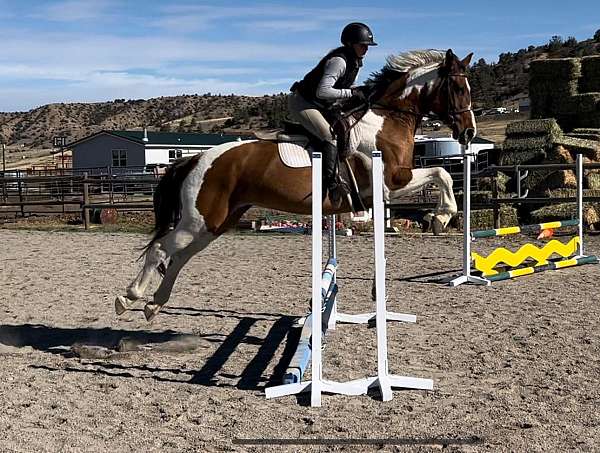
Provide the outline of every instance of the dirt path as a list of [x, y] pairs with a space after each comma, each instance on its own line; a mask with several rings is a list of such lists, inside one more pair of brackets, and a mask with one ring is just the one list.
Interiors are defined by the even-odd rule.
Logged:
[[[64, 233], [0, 230], [1, 255], [0, 366], [0, 451], [266, 451], [315, 451], [317, 447], [251, 447], [232, 444], [235, 438], [404, 438], [418, 445], [398, 447], [384, 446], [381, 451], [430, 451], [433, 446], [420, 444], [420, 439], [476, 439], [476, 444], [449, 446], [461, 451], [536, 451], [595, 450], [600, 442], [600, 329], [599, 265], [567, 269], [500, 283], [488, 288], [474, 287], [447, 288], [435, 281], [460, 269], [460, 237], [397, 236], [387, 239], [389, 310], [418, 314], [417, 325], [389, 324], [390, 368], [393, 373], [434, 378], [435, 391], [399, 391], [392, 402], [383, 403], [372, 397], [324, 396], [322, 409], [312, 409], [294, 397], [266, 401], [262, 391], [274, 374], [285, 347], [285, 336], [293, 319], [307, 311], [310, 281], [310, 238], [230, 235], [218, 241], [183, 270], [168, 308], [149, 325], [138, 310], [116, 318], [112, 302], [139, 270], [137, 259], [144, 235], [93, 233]], [[326, 378], [344, 380], [370, 375], [376, 368], [375, 331], [364, 327], [340, 326], [329, 338], [324, 353]], [[370, 237], [340, 238], [340, 306], [348, 312], [362, 312], [371, 308], [372, 242]], [[320, 446], [320, 451], [374, 451], [378, 446]], [[600, 238], [592, 237], [587, 245], [589, 252], [600, 252]]]

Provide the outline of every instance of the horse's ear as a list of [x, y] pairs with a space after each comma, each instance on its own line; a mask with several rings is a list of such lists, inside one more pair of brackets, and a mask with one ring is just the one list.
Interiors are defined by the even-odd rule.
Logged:
[[472, 52], [464, 58], [461, 62], [462, 65], [466, 68], [468, 67], [470, 63], [473, 56], [473, 52]]
[[453, 62], [455, 58], [455, 56], [452, 50], [450, 49], [448, 49], [446, 53], [445, 58], [444, 66], [449, 67]]

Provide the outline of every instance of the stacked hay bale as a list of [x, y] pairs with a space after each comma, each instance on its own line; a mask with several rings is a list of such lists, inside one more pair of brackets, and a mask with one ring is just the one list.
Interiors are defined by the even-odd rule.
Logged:
[[[555, 119], [535, 119], [512, 123], [507, 127], [506, 136], [499, 159], [499, 165], [566, 163], [574, 163], [578, 153], [584, 154], [584, 162], [600, 162], [600, 130], [587, 128], [576, 129], [570, 134], [564, 134]], [[552, 198], [575, 197], [577, 185], [576, 176], [574, 170], [530, 170], [528, 176], [523, 183], [522, 189], [528, 189], [530, 197]], [[523, 205], [519, 211], [520, 223], [534, 223], [571, 218], [575, 214], [576, 206], [573, 202], [546, 206], [540, 205]], [[600, 170], [586, 170], [584, 180], [584, 196], [594, 196], [600, 195]], [[584, 212], [584, 222], [589, 226], [600, 222], [600, 207], [589, 204]], [[507, 186], [509, 191], [516, 192], [516, 176], [512, 175], [512, 179]]]
[[[593, 57], [539, 60], [533, 61], [530, 66], [529, 92], [531, 107], [531, 120], [513, 123], [508, 126], [499, 161], [499, 165], [561, 163], [573, 163], [578, 153], [584, 154], [584, 163], [600, 162], [600, 56]], [[522, 187], [528, 189], [530, 197], [574, 197], [577, 184], [575, 172], [571, 170], [531, 170]], [[562, 205], [538, 206], [524, 205], [519, 211], [520, 223], [536, 223], [572, 217], [576, 208], [575, 203], [566, 203]], [[584, 179], [584, 195], [597, 196], [600, 189], [600, 170], [587, 170]], [[600, 206], [586, 204], [583, 221], [589, 226], [600, 222]], [[513, 177], [508, 186], [509, 191], [516, 191], [516, 178]]]
[[[499, 159], [499, 165], [537, 164], [546, 163], [572, 163], [573, 159], [570, 153], [557, 142], [563, 137], [562, 130], [554, 119], [539, 119], [522, 121], [509, 124], [506, 131], [506, 137]], [[539, 194], [548, 189], [567, 187], [576, 187], [576, 178], [573, 170], [536, 170], [530, 171], [523, 187], [533, 193]], [[513, 183], [508, 187], [515, 192], [517, 182], [513, 178]]]
[[579, 88], [581, 93], [600, 93], [600, 55], [584, 57], [581, 60], [581, 75]]
[[600, 128], [600, 56], [543, 60], [536, 60], [531, 63], [530, 70], [529, 92], [531, 104], [531, 118], [556, 118], [563, 130], [570, 131], [577, 127]]

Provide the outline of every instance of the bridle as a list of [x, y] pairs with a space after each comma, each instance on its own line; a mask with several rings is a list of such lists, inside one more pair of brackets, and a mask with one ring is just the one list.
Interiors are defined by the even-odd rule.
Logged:
[[452, 104], [450, 93], [450, 82], [452, 77], [456, 77], [467, 78], [466, 74], [454, 74], [450, 73], [445, 76], [446, 80], [447, 101], [447, 117], [448, 121], [451, 126], [455, 124], [457, 115], [468, 112], [473, 112], [471, 107], [462, 108], [458, 108]]
[[445, 119], [439, 116], [439, 115], [431, 111], [425, 113], [414, 110], [394, 107], [376, 102], [369, 107], [390, 112], [393, 117], [394, 115], [409, 114], [415, 116], [419, 123], [424, 116], [433, 119], [438, 119], [442, 120], [451, 126], [456, 123], [456, 116], [460, 114], [473, 111], [471, 107], [462, 108], [454, 106], [450, 95], [450, 82], [452, 77], [458, 77], [467, 78], [466, 74], [459, 74], [450, 73], [442, 76], [442, 81], [440, 85], [445, 84], [447, 96], [447, 110]]

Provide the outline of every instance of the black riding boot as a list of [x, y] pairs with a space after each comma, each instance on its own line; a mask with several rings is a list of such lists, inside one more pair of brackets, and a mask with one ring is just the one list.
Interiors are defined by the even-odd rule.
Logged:
[[[344, 194], [342, 189], [337, 180], [337, 150], [336, 146], [328, 142], [322, 142], [323, 166], [323, 178], [324, 186], [327, 190], [332, 208], [337, 209], [341, 206], [342, 198]], [[323, 190], [323, 197], [324, 199], [327, 191]]]

